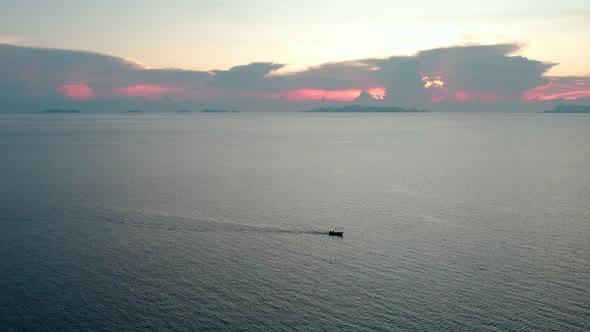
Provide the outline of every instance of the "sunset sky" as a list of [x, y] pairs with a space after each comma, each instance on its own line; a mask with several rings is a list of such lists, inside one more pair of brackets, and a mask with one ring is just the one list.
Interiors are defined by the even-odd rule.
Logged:
[[220, 98], [263, 98], [352, 100], [364, 89], [377, 98], [400, 104], [447, 101], [480, 101], [484, 102], [590, 98], [590, 3], [586, 0], [545, 1], [539, 0], [474, 2], [469, 0], [443, 1], [281, 1], [260, 0], [242, 1], [191, 1], [187, 0], [149, 1], [0, 0], [0, 66], [5, 74], [0, 78], [1, 98], [37, 98], [57, 96], [74, 99], [122, 98], [130, 97], [158, 99], [165, 95], [173, 100], [196, 100]]

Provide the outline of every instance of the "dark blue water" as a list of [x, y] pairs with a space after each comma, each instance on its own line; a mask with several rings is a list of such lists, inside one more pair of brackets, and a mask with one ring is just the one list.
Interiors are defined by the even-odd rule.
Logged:
[[[517, 114], [233, 114], [0, 115], [0, 331], [291, 330], [590, 330], [590, 116], [584, 115]], [[344, 238], [328, 237], [326, 232], [337, 225], [344, 230]]]

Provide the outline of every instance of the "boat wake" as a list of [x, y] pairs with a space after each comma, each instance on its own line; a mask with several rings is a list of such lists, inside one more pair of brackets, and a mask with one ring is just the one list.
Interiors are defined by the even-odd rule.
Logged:
[[159, 213], [131, 210], [110, 209], [100, 214], [104, 216], [104, 221], [108, 223], [130, 227], [152, 229], [159, 229], [173, 231], [183, 231], [204, 232], [243, 233], [286, 234], [291, 235], [329, 235], [328, 231], [312, 230], [300, 230], [275, 227], [248, 225], [216, 220], [180, 217]]

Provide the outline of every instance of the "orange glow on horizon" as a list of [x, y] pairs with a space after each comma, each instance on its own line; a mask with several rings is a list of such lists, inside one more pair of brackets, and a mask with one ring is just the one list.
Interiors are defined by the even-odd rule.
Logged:
[[[383, 100], [386, 94], [386, 88], [377, 86], [364, 90], [355, 88], [338, 90], [310, 89], [305, 88], [286, 91], [282, 93], [247, 92], [208, 87], [196, 90], [184, 87], [164, 85], [142, 84], [123, 86], [108, 91], [94, 91], [86, 82], [62, 84], [55, 90], [68, 99], [79, 100], [102, 98], [142, 98], [150, 100], [158, 100], [166, 97], [173, 101], [221, 100], [247, 97], [271, 99], [304, 100], [321, 100], [347, 102], [352, 102], [365, 90], [377, 100]], [[552, 77], [549, 83], [536, 87], [524, 92], [519, 99], [523, 102], [536, 101], [547, 101], [556, 99], [573, 100], [584, 98], [590, 98], [590, 79], [584, 78]], [[509, 97], [493, 92], [472, 92], [467, 89], [451, 89], [442, 77], [433, 77], [423, 76], [424, 91], [429, 97], [430, 102], [483, 102], [488, 103], [508, 101]], [[31, 91], [37, 95], [42, 95], [42, 91]]]
[[317, 100], [324, 99], [329, 100], [346, 101], [350, 101], [357, 97], [362, 91], [354, 89], [338, 90], [334, 91], [315, 89], [302, 89], [298, 90], [292, 90], [283, 95], [286, 99], [305, 100]]
[[[273, 93], [269, 94], [261, 93], [242, 93], [241, 96], [248, 97], [258, 97], [270, 99], [274, 99], [283, 98], [291, 100], [322, 100], [322, 99], [334, 101], [351, 102], [361, 94], [364, 90], [358, 89], [328, 90], [316, 89], [298, 89], [296, 90], [290, 90], [283, 93]], [[376, 99], [383, 99], [386, 92], [385, 88], [381, 87], [373, 87], [365, 90]]]

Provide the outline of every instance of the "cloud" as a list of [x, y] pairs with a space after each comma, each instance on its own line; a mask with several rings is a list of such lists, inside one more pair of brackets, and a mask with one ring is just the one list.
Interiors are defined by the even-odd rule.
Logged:
[[379, 85], [379, 76], [377, 72], [380, 68], [375, 65], [369, 58], [364, 60], [359, 60], [327, 63], [316, 67], [311, 67], [305, 70], [279, 76], [279, 75], [270, 78], [273, 82], [275, 87], [280, 87], [283, 89], [302, 89], [300, 88], [331, 90], [358, 89], [368, 89]]
[[415, 58], [406, 61], [393, 68], [390, 75], [384, 83], [387, 89], [386, 98], [389, 101], [398, 101], [404, 103], [412, 102], [413, 103], [424, 101], [424, 98], [428, 96], [423, 79], [423, 70], [424, 64], [419, 59]]
[[547, 84], [532, 88], [523, 94], [523, 99], [527, 101], [537, 100], [541, 101], [557, 99], [573, 100], [585, 98], [590, 98], [590, 77], [549, 77]]
[[261, 62], [259, 63], [252, 63], [248, 65], [236, 66], [227, 71], [221, 70], [212, 70], [213, 76], [207, 83], [208, 86], [238, 90], [244, 90], [248, 91], [252, 89], [257, 90], [264, 90], [271, 88], [270, 82], [267, 78], [270, 73], [284, 67], [284, 65], [270, 62]]
[[0, 70], [3, 74], [0, 80], [0, 99], [41, 98], [58, 98], [63, 97], [79, 99], [86, 98], [107, 98], [116, 97], [121, 88], [147, 85], [160, 86], [164, 90], [171, 88], [179, 88], [189, 90], [198, 89], [202, 87], [211, 74], [207, 72], [190, 71], [175, 69], [149, 69], [139, 64], [122, 58], [89, 52], [25, 47], [4, 44], [0, 44]]
[[386, 100], [393, 103], [412, 104], [430, 101], [519, 101], [523, 93], [534, 87], [546, 84], [548, 80], [543, 74], [556, 64], [531, 60], [521, 56], [511, 56], [521, 48], [515, 44], [501, 44], [497, 45], [484, 45], [458, 46], [433, 49], [419, 52], [414, 56], [403, 58], [393, 57], [385, 61], [377, 61], [375, 65], [380, 66], [381, 83], [387, 88]]
[[420, 107], [433, 102], [514, 102], [560, 98], [571, 99], [588, 97], [590, 93], [590, 77], [547, 77], [544, 73], [557, 64], [529, 59], [515, 54], [521, 49], [517, 44], [455, 46], [421, 51], [411, 56], [393, 56], [386, 58], [371, 58], [327, 63], [294, 72], [284, 72], [285, 64], [270, 62], [259, 62], [232, 67], [228, 70], [197, 71], [170, 68], [154, 69], [124, 58], [89, 52], [16, 46], [0, 43], [0, 100], [57, 99], [92, 100], [126, 98], [186, 100], [198, 101], [255, 98], [298, 100], [317, 100], [352, 101], [364, 90], [379, 98], [376, 102]]
[[521, 56], [513, 56], [509, 55], [521, 49], [517, 44], [501, 44], [499, 45], [465, 46], [442, 48], [419, 52], [416, 57], [423, 65], [423, 74], [428, 77], [441, 77], [445, 83], [444, 87], [448, 90], [448, 97], [452, 98], [458, 93], [465, 93], [473, 95], [495, 95], [505, 100], [517, 101], [525, 91], [548, 82], [547, 78], [542, 75], [556, 64], [527, 59]]
[[340, 90], [345, 91], [355, 90], [358, 97], [358, 91], [380, 88], [386, 90], [385, 102], [412, 105], [437, 101], [461, 102], [470, 101], [492, 102], [499, 101], [519, 102], [525, 92], [533, 88], [547, 84], [550, 80], [543, 74], [556, 64], [532, 60], [512, 54], [520, 50], [520, 46], [515, 44], [500, 44], [498, 45], [482, 45], [458, 46], [422, 51], [413, 56], [394, 56], [383, 59], [371, 58], [325, 64], [287, 75], [273, 75], [265, 77], [265, 81], [272, 81], [271, 88], [261, 85], [266, 91], [277, 90], [297, 91], [305, 88], [310, 89], [336, 91]]

